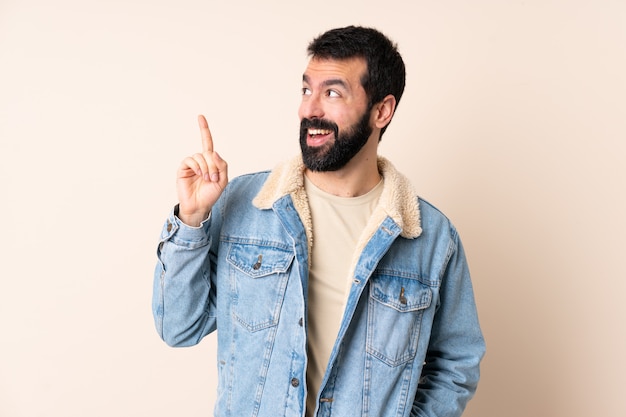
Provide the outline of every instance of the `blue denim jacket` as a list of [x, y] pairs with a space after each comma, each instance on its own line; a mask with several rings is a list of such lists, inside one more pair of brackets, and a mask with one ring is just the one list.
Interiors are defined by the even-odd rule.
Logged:
[[[310, 247], [315, 244], [310, 215], [303, 186], [303, 166], [299, 157], [267, 172], [241, 176], [231, 181], [213, 209], [210, 218], [197, 228], [185, 226], [172, 211], [162, 231], [154, 280], [153, 312], [158, 333], [171, 346], [192, 346], [214, 330], [218, 330], [218, 394], [215, 406], [215, 416], [303, 417], [306, 405], [307, 331], [307, 283]], [[316, 416], [352, 417], [357, 416], [427, 416], [432, 417], [459, 416], [474, 393], [479, 379], [479, 366], [485, 347], [478, 320], [468, 268], [459, 236], [447, 218], [429, 204], [417, 197], [406, 179], [381, 157], [378, 165], [385, 182], [379, 203], [363, 234], [352, 265], [352, 284], [338, 335], [317, 399]]]

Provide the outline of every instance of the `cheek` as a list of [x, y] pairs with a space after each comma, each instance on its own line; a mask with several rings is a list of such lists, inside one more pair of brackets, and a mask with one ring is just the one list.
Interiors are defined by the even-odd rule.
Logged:
[[333, 122], [337, 124], [340, 128], [350, 126], [356, 118], [351, 109], [337, 106], [337, 108], [332, 108], [334, 107], [330, 106], [326, 109], [324, 118]]
[[340, 121], [338, 122], [339, 126], [344, 128], [344, 129], [353, 127], [360, 122], [363, 115], [362, 113], [351, 113], [349, 114], [344, 114]]

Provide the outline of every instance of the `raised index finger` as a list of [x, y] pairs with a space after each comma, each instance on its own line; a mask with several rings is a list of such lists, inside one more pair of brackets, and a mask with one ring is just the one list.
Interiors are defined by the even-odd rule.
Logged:
[[198, 115], [198, 122], [201, 134], [203, 154], [205, 152], [213, 152], [213, 143], [211, 133], [209, 129], [208, 124], [206, 118], [202, 115]]

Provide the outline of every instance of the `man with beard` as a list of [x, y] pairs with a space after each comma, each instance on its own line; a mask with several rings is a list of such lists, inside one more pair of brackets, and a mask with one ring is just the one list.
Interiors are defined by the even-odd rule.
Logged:
[[192, 346], [213, 330], [218, 330], [218, 393], [215, 416], [459, 416], [476, 389], [484, 349], [467, 264], [457, 231], [446, 217], [415, 194], [407, 179], [377, 153], [378, 144], [393, 116], [404, 89], [405, 66], [395, 44], [375, 29], [352, 26], [328, 31], [311, 42], [308, 49], [310, 60], [303, 76], [302, 100], [299, 111], [301, 155], [269, 171], [241, 176], [229, 182], [226, 163], [215, 150], [206, 119], [199, 117], [203, 151], [185, 159], [179, 167], [177, 185], [179, 202], [167, 220], [161, 236], [154, 285], [153, 312], [159, 334], [170, 346]]

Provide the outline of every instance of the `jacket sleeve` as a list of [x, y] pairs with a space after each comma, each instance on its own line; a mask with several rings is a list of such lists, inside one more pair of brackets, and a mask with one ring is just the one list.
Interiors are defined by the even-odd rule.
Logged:
[[215, 329], [216, 325], [215, 302], [215, 290], [211, 277], [213, 270], [214, 257], [212, 248], [213, 240], [210, 233], [212, 220], [210, 216], [199, 228], [190, 227], [181, 222], [176, 215], [176, 207], [170, 214], [163, 228], [157, 252], [158, 260], [154, 273], [152, 311], [157, 331], [162, 339], [170, 346], [189, 346], [197, 344], [203, 337]]
[[440, 294], [427, 353], [411, 415], [422, 417], [457, 417], [462, 414], [468, 401], [472, 398], [476, 390], [480, 374], [479, 365], [485, 352], [485, 343], [480, 329], [469, 271], [462, 245], [455, 229], [451, 228], [450, 248], [446, 267], [441, 278]]

